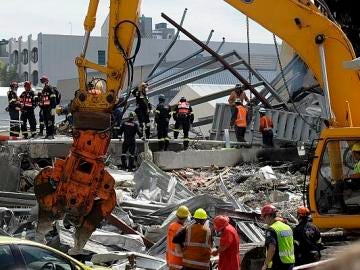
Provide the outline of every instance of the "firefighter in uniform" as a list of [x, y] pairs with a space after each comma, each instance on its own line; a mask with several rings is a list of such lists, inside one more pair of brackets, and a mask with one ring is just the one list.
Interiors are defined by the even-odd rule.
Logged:
[[180, 231], [174, 236], [173, 243], [176, 244], [176, 249], [178, 253], [182, 252], [183, 258], [183, 270], [194, 270], [192, 269], [208, 270], [210, 267], [210, 262], [212, 243], [212, 237], [211, 232], [207, 224], [205, 224], [208, 217], [206, 212], [203, 208], [198, 208], [195, 212], [193, 216], [195, 223], [191, 224]]
[[295, 262], [294, 247], [293, 233], [290, 227], [286, 224], [276, 217], [277, 210], [274, 206], [270, 204], [266, 204], [261, 210], [261, 215], [265, 222], [268, 226], [266, 233], [265, 241], [266, 251], [266, 257], [263, 265], [262, 270], [270, 269], [275, 270], [292, 270]]
[[266, 114], [266, 110], [265, 108], [261, 108], [259, 109], [260, 117], [260, 123], [259, 130], [262, 134], [263, 144], [264, 147], [273, 147], [273, 133], [272, 128], [273, 130], [273, 124], [272, 119], [268, 116]]
[[49, 83], [49, 81], [47, 77], [43, 76], [40, 80], [41, 83], [44, 84], [43, 90], [41, 92], [41, 100], [39, 100], [40, 105], [41, 103], [40, 109], [42, 110], [46, 131], [46, 135], [43, 139], [54, 139], [54, 131], [55, 113], [55, 109], [57, 101], [56, 100], [56, 95], [54, 91], [52, 86]]
[[175, 244], [172, 242], [174, 237], [180, 230], [184, 228], [184, 224], [187, 219], [190, 215], [190, 213], [188, 209], [184, 204], [177, 209], [176, 216], [176, 221], [173, 222], [169, 225], [167, 235], [167, 245], [166, 258], [167, 264], [170, 270], [182, 269], [183, 265], [182, 262], [182, 253], [178, 253], [175, 247]]
[[[20, 118], [22, 122], [21, 126], [21, 130], [24, 138], [27, 139], [29, 136], [34, 137], [36, 134], [36, 120], [34, 110], [36, 106], [35, 95], [34, 91], [31, 88], [31, 84], [28, 80], [24, 84], [24, 88], [25, 90], [20, 96], [21, 105], [22, 109]], [[27, 121], [29, 122], [30, 128], [30, 132], [27, 131]]]
[[155, 121], [157, 125], [157, 131], [159, 142], [159, 150], [162, 151], [164, 150], [167, 151], [169, 143], [168, 130], [169, 126], [169, 122], [171, 115], [171, 109], [169, 105], [165, 103], [165, 97], [162, 93], [159, 96], [159, 103], [156, 108], [155, 113]]
[[18, 84], [16, 81], [12, 81], [14, 82], [11, 82], [9, 91], [7, 92], [8, 102], [8, 107], [5, 109], [9, 112], [10, 120], [10, 136], [18, 137], [20, 133], [19, 117], [19, 113], [21, 109], [21, 104], [19, 98], [17, 94]]
[[[121, 154], [122, 169], [127, 169], [131, 172], [134, 168], [134, 164], [136, 143], [135, 137], [137, 133], [141, 139], [143, 135], [139, 128], [139, 126], [135, 121], [134, 123], [134, 118], [135, 116], [133, 112], [130, 112], [129, 116], [127, 121], [123, 122], [121, 126], [120, 125], [119, 134], [118, 134], [120, 141], [123, 133], [124, 135], [124, 140], [122, 146], [122, 156]], [[129, 152], [129, 161], [127, 165], [127, 157], [126, 153]]]
[[194, 115], [192, 109], [192, 108], [188, 102], [187, 102], [185, 97], [181, 97], [181, 98], [179, 102], [176, 107], [173, 117], [175, 121], [174, 134], [174, 138], [177, 139], [180, 131], [180, 128], [182, 128], [184, 135], [184, 139], [183, 146], [184, 144], [184, 149], [185, 151], [188, 147], [189, 143], [189, 131], [192, 124], [194, 120]]
[[301, 265], [319, 261], [321, 257], [321, 253], [320, 253], [322, 246], [321, 235], [319, 230], [316, 225], [313, 224], [310, 219], [310, 210], [304, 206], [300, 206], [297, 210], [297, 216], [299, 223], [293, 230], [295, 247], [296, 265]]
[[248, 112], [247, 108], [243, 105], [241, 100], [236, 98], [235, 102], [236, 106], [234, 112], [233, 112], [230, 125], [235, 127], [235, 131], [236, 137], [238, 142], [245, 142], [245, 139], [244, 139], [247, 126], [248, 122]]
[[135, 88], [132, 93], [135, 96], [136, 100], [136, 106], [135, 112], [137, 116], [139, 123], [140, 128], [143, 132], [144, 127], [145, 129], [145, 134], [147, 139], [151, 138], [150, 137], [150, 119], [149, 115], [151, 110], [151, 105], [148, 100], [146, 92], [148, 88], [148, 87], [147, 83], [142, 83], [139, 87]]

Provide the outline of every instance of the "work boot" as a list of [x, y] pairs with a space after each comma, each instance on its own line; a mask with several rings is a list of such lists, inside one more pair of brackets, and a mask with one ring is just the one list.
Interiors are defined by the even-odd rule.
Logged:
[[43, 136], [44, 126], [43, 124], [40, 124], [40, 130], [38, 134], [39, 136]]
[[128, 171], [132, 172], [134, 169], [134, 156], [130, 156], [129, 158], [129, 162]]
[[42, 139], [55, 139], [54, 136], [55, 135], [47, 135]]
[[121, 158], [122, 165], [122, 169], [125, 170], [127, 169], [127, 159], [125, 155], [122, 155]]

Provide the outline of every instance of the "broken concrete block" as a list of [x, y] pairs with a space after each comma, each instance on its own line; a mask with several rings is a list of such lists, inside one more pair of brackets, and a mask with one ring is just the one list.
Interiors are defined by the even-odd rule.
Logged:
[[271, 192], [269, 198], [271, 202], [279, 202], [288, 201], [290, 196], [289, 195], [288, 193], [283, 192], [276, 190], [275, 190]]
[[273, 181], [278, 179], [277, 178], [273, 170], [270, 166], [266, 166], [259, 169], [260, 176], [262, 179], [263, 180], [269, 180]]

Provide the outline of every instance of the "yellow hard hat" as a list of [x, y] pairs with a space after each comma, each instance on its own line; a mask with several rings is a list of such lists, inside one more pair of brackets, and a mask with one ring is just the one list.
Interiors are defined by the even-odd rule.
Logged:
[[352, 147], [352, 151], [355, 152], [360, 152], [360, 143], [355, 143]]
[[186, 205], [182, 205], [177, 209], [176, 216], [179, 218], [186, 218], [190, 215], [190, 211], [189, 211], [188, 207], [184, 206]]
[[203, 220], [208, 218], [207, 214], [205, 210], [201, 208], [200, 208], [196, 210], [193, 216], [196, 219], [201, 219]]
[[55, 109], [56, 114], [58, 114], [58, 115], [62, 113], [63, 109], [61, 106], [57, 106]]

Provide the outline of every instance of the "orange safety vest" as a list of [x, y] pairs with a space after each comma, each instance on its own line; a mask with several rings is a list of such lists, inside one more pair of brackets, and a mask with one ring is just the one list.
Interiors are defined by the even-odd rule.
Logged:
[[239, 127], [246, 127], [247, 125], [247, 109], [243, 106], [239, 105], [236, 107], [238, 111], [236, 120], [235, 121], [235, 125]]
[[272, 120], [267, 116], [265, 115], [260, 118], [260, 131], [268, 130], [272, 128], [273, 127], [273, 123]]
[[167, 239], [167, 243], [166, 260], [168, 265], [170, 269], [182, 269], [183, 265], [182, 261], [183, 261], [182, 255], [181, 254], [177, 254], [175, 248], [175, 244], [172, 242], [174, 237], [183, 227], [183, 225], [177, 222], [172, 222], [174, 223], [171, 223], [168, 229]]
[[184, 243], [183, 256], [183, 265], [186, 267], [198, 269], [209, 269], [210, 265], [211, 247], [212, 243], [211, 242], [211, 232], [209, 228], [201, 224], [196, 223], [191, 225], [186, 228], [186, 238]]
[[183, 114], [188, 115], [190, 112], [190, 104], [187, 102], [179, 102], [178, 105], [178, 114]]

